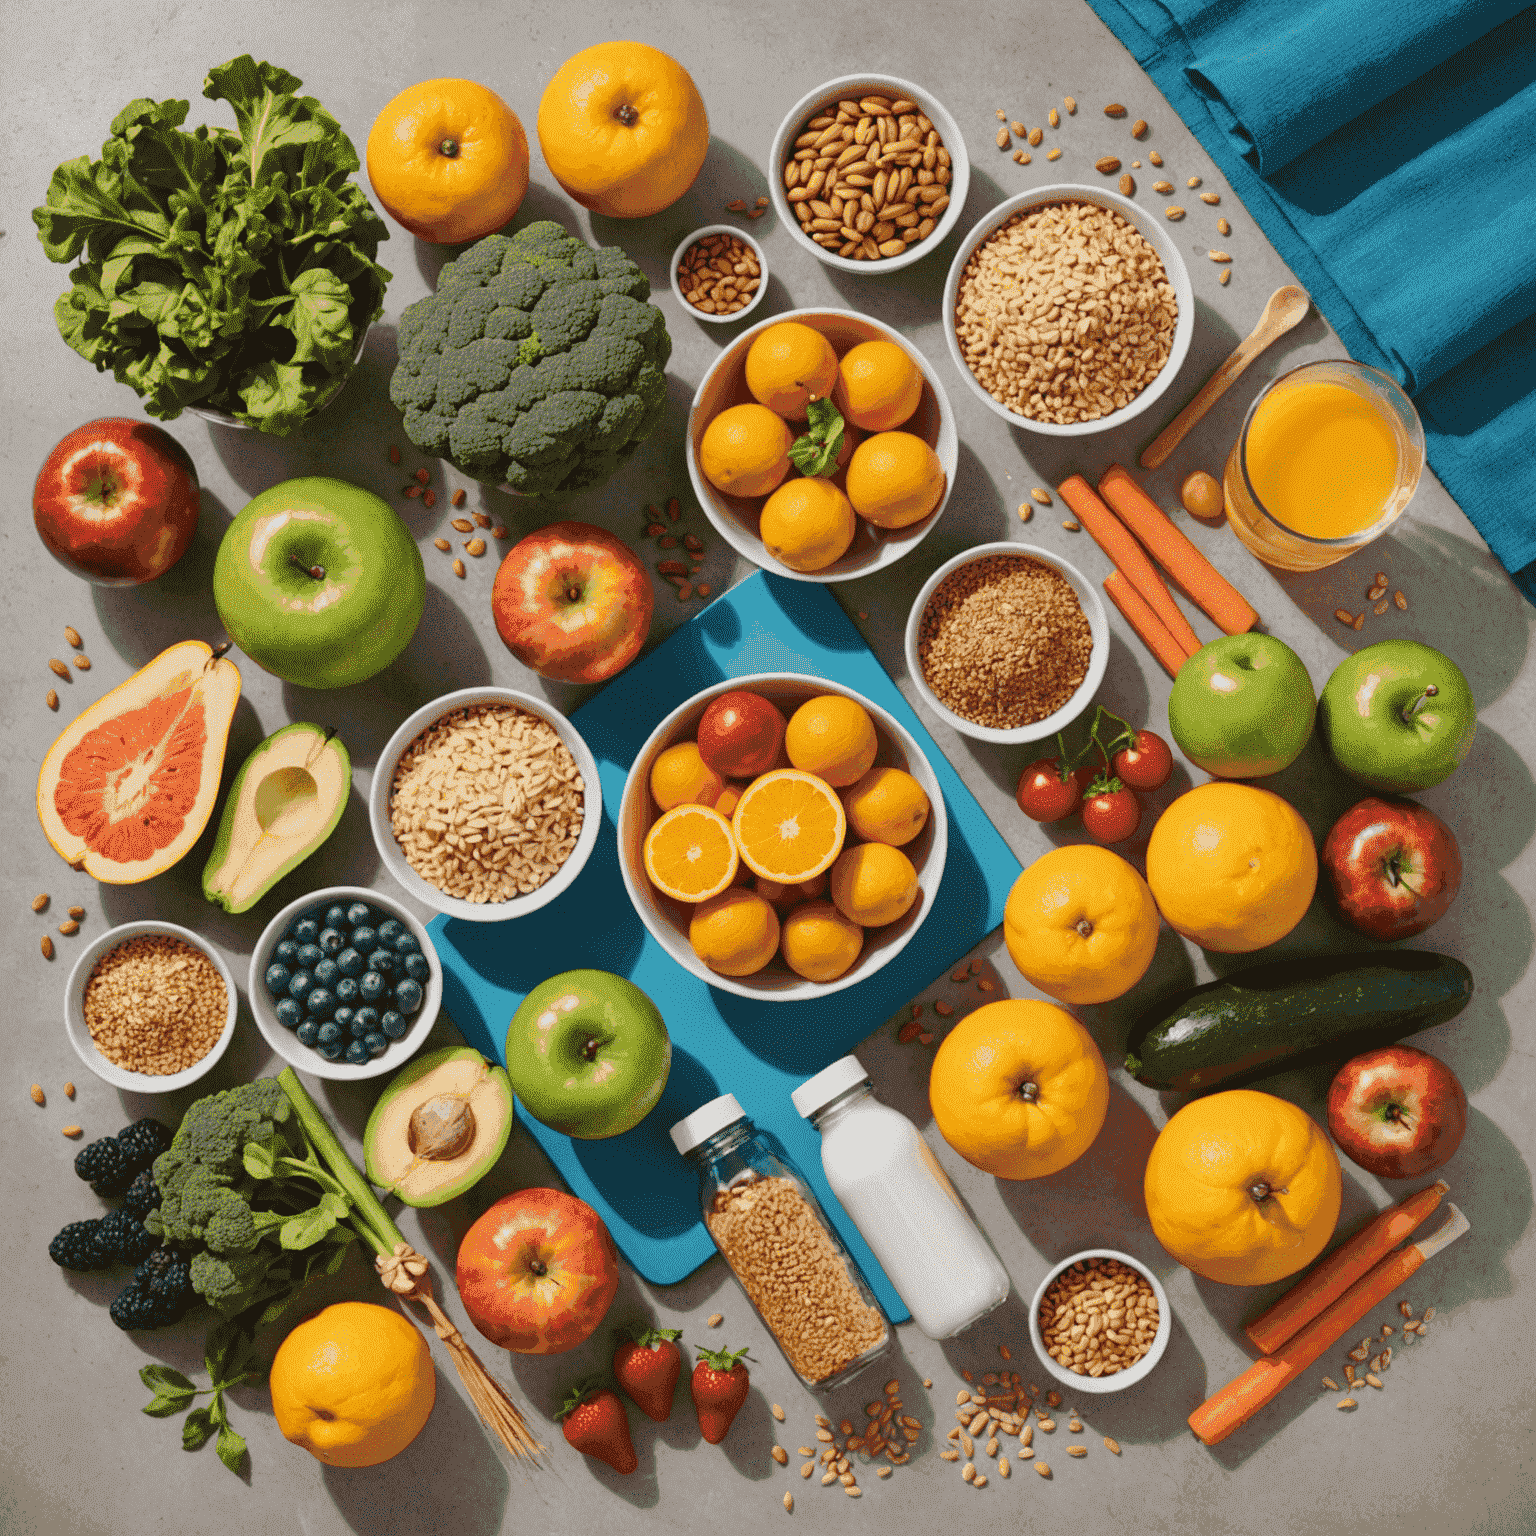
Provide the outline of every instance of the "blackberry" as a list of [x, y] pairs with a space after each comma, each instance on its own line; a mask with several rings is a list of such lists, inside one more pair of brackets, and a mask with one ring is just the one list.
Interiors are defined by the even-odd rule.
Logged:
[[76, 1173], [80, 1178], [91, 1182], [92, 1188], [98, 1195], [107, 1196], [122, 1193], [143, 1164], [136, 1164], [130, 1145], [108, 1136], [86, 1146], [77, 1154], [74, 1165]]
[[49, 1257], [61, 1267], [73, 1271], [87, 1271], [105, 1268], [112, 1262], [112, 1255], [102, 1235], [103, 1219], [94, 1219], [67, 1224], [54, 1238], [49, 1245]]
[[173, 1139], [173, 1133], [154, 1117], [144, 1117], [121, 1129], [116, 1138], [129, 1152], [134, 1174], [150, 1166], [161, 1153], [169, 1149]]
[[128, 1331], [146, 1331], [171, 1325], [183, 1317], [195, 1299], [191, 1284], [189, 1268], [185, 1257], [176, 1250], [161, 1247], [139, 1265], [132, 1283], [115, 1298], [109, 1309], [110, 1318], [118, 1327]]
[[144, 1168], [131, 1182], [124, 1194], [124, 1209], [142, 1221], [153, 1210], [160, 1205], [160, 1192], [154, 1181], [152, 1168]]
[[139, 1217], [124, 1209], [111, 1212], [101, 1222], [100, 1239], [114, 1261], [137, 1265], [160, 1245], [159, 1239], [148, 1231]]

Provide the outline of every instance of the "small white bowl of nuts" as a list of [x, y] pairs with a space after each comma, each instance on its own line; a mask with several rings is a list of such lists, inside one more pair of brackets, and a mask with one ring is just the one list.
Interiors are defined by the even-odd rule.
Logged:
[[976, 739], [1008, 746], [1050, 739], [1088, 709], [1105, 675], [1110, 649], [1109, 625], [1097, 588], [1074, 566], [1045, 548], [1001, 540], [974, 546], [939, 567], [922, 587], [909, 613], [904, 639], [907, 669], [921, 699], [947, 726]]
[[524, 916], [553, 900], [573, 883], [595, 846], [603, 815], [596, 761], [576, 727], [547, 701], [512, 689], [485, 686], [448, 693], [417, 710], [400, 725], [379, 754], [369, 794], [369, 819], [375, 845], [387, 870], [410, 896], [441, 913], [474, 922], [497, 922]]
[[739, 228], [726, 224], [712, 224], [697, 230], [681, 241], [673, 254], [670, 273], [673, 295], [691, 318], [710, 323], [727, 323], [742, 320], [759, 306], [767, 290], [768, 265], [760, 244]]
[[935, 249], [957, 223], [968, 192], [969, 160], [958, 124], [939, 101], [917, 85], [894, 76], [866, 73], [832, 79], [803, 96], [790, 110], [776, 134], [770, 154], [768, 180], [773, 207], [792, 237], [832, 268], [862, 274], [884, 274], [909, 266]]
[[166, 1093], [191, 1085], [210, 1071], [223, 1055], [234, 1033], [239, 1001], [233, 974], [222, 956], [191, 930], [166, 922], [147, 920], [117, 925], [83, 950], [72, 969], [65, 988], [64, 1013], [68, 1039], [84, 1064], [101, 1079], [117, 1088], [142, 1093]]
[[1115, 429], [1148, 410], [1167, 390], [1187, 356], [1194, 325], [1193, 288], [1178, 246], [1150, 211], [1108, 188], [1056, 183], [1007, 199], [982, 218], [962, 240], [950, 266], [943, 297], [946, 342], [953, 362], [976, 398], [1012, 425], [1051, 436], [1085, 436]]
[[[1050, 1269], [1032, 1298], [1029, 1321], [1031, 1339], [1042, 1367], [1055, 1379], [1075, 1391], [1100, 1395], [1123, 1390], [1145, 1379], [1164, 1355], [1171, 1335], [1172, 1315], [1166, 1292], [1157, 1276], [1133, 1257], [1119, 1250], [1091, 1249], [1077, 1253]], [[1070, 1331], [1080, 1323], [1085, 1331], [1074, 1340]], [[1091, 1320], [1097, 1315], [1100, 1321], [1096, 1329]]]

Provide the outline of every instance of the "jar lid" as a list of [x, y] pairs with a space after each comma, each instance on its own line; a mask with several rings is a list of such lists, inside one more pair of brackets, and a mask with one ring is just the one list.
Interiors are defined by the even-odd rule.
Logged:
[[795, 1108], [802, 1117], [807, 1119], [851, 1088], [868, 1080], [869, 1075], [855, 1055], [849, 1054], [839, 1059], [792, 1091], [791, 1098]]
[[669, 1133], [679, 1154], [687, 1154], [729, 1125], [746, 1118], [745, 1113], [733, 1094], [727, 1093], [708, 1102], [672, 1126]]

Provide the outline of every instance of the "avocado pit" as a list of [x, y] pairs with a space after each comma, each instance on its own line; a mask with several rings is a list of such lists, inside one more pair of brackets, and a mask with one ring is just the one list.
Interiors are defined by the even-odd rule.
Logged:
[[463, 1154], [474, 1141], [476, 1128], [474, 1115], [467, 1098], [457, 1095], [441, 1095], [417, 1105], [411, 1113], [407, 1128], [407, 1143], [413, 1155], [438, 1161], [453, 1159]]

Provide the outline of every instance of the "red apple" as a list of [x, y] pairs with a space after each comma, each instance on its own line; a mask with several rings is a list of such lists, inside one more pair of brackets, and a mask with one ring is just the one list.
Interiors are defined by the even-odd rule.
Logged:
[[1405, 799], [1370, 796], [1354, 805], [1337, 820], [1324, 842], [1321, 859], [1335, 908], [1346, 923], [1363, 934], [1382, 940], [1406, 938], [1424, 931], [1443, 916], [1459, 890], [1462, 868], [1457, 840], [1448, 825], [1426, 807]]
[[618, 1255], [611, 1236], [596, 1210], [573, 1196], [548, 1188], [529, 1188], [504, 1197], [489, 1208], [465, 1234], [457, 1254], [456, 1281], [467, 1313], [478, 1330], [495, 1344], [521, 1354], [553, 1354], [569, 1350], [584, 1341], [599, 1325], [615, 1297], [618, 1283]]
[[36, 529], [53, 556], [73, 571], [101, 585], [133, 585], [156, 579], [181, 558], [193, 540], [199, 515], [199, 487], [193, 462], [178, 442], [159, 426], [127, 418], [104, 418], [84, 424], [63, 438], [50, 452], [35, 481], [33, 503]]
[[1467, 1102], [1463, 1088], [1453, 1071], [1439, 1059], [1410, 1045], [1392, 1044], [1354, 1057], [1340, 1068], [1329, 1089], [1327, 1111], [1328, 1128], [1346, 1155], [1368, 1171], [1387, 1178], [1414, 1178], [1447, 1162], [1457, 1149], [1467, 1126]]
[[699, 722], [696, 739], [700, 755], [707, 766], [726, 778], [751, 779], [769, 770], [776, 762], [787, 724], [781, 712], [767, 699], [749, 690], [734, 689], [711, 700]]
[[500, 637], [519, 660], [545, 678], [592, 684], [610, 678], [634, 660], [647, 636], [654, 607], [649, 575], [640, 560], [620, 539], [598, 527], [574, 520], [547, 526], [524, 537], [508, 552], [495, 578], [492, 595], [493, 614]]

